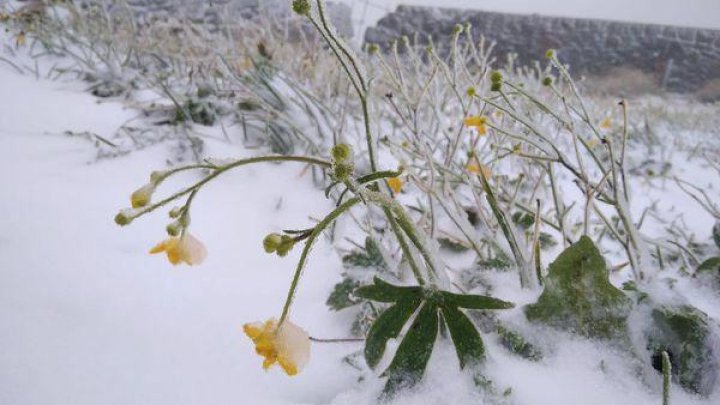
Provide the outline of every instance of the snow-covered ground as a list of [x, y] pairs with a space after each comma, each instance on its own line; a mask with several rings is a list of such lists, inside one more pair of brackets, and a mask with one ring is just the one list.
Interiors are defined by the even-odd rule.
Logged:
[[[96, 161], [92, 143], [62, 134], [64, 130], [89, 131], [108, 138], [133, 114], [117, 102], [100, 103], [76, 84], [38, 80], [1, 66], [0, 75], [0, 205], [0, 404], [348, 404], [373, 403], [382, 385], [378, 378], [357, 379], [360, 374], [340, 360], [360, 348], [359, 344], [313, 344], [311, 364], [298, 376], [290, 379], [277, 368], [264, 373], [250, 341], [241, 332], [241, 324], [278, 315], [297, 259], [297, 250], [284, 260], [264, 253], [260, 245], [264, 234], [289, 226], [304, 227], [332, 208], [299, 166], [291, 164], [249, 167], [226, 175], [200, 195], [195, 203], [192, 232], [208, 246], [209, 258], [201, 267], [172, 267], [163, 257], [147, 255], [148, 249], [165, 236], [163, 214], [140, 219], [129, 229], [118, 228], [111, 220], [118, 209], [127, 206], [130, 191], [145, 183], [149, 172], [162, 167], [171, 145], [166, 143], [114, 159]], [[643, 386], [622, 354], [587, 341], [569, 339], [550, 332], [537, 338], [553, 349], [541, 363], [526, 362], [504, 351], [493, 339], [488, 339], [487, 375], [501, 391], [512, 386], [511, 403], [536, 405], [589, 404], [660, 404], [659, 380]], [[324, 302], [342, 267], [335, 251], [325, 241], [318, 246], [306, 272], [292, 318], [317, 338], [346, 337], [349, 324], [342, 314], [328, 312]], [[469, 376], [460, 373], [450, 347], [440, 347], [432, 357], [426, 383], [417, 391], [399, 398], [397, 403], [483, 403]], [[251, 151], [208, 139], [209, 156], [250, 156]], [[673, 404], [718, 404], [719, 396], [701, 401], [673, 386]], [[499, 287], [497, 295], [521, 303], [534, 297], [507, 297], [513, 289]], [[522, 313], [515, 309], [506, 319], [521, 319]], [[508, 287], [516, 282], [508, 276]]]

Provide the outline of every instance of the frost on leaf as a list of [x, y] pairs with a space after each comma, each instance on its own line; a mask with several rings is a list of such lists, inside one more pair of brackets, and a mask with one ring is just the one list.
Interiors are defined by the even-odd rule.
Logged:
[[550, 265], [543, 292], [536, 303], [525, 307], [525, 314], [529, 320], [544, 323], [550, 326], [577, 333], [586, 337], [599, 338], [613, 338], [624, 334], [625, 322], [631, 308], [631, 301], [623, 292], [616, 288], [609, 282], [606, 264], [599, 251], [588, 237], [583, 236], [579, 241], [568, 248]]
[[372, 238], [368, 237], [365, 242], [365, 247], [364, 251], [353, 251], [342, 258], [343, 264], [347, 267], [351, 267], [374, 268], [378, 270], [387, 270], [387, 265], [378, 245]]
[[717, 362], [717, 354], [712, 342], [718, 338], [712, 336], [710, 321], [706, 314], [689, 305], [678, 308], [659, 307], [652, 310], [652, 326], [647, 335], [647, 348], [654, 356], [663, 351], [667, 351], [671, 359], [673, 380], [689, 391], [706, 396], [712, 392], [717, 380], [720, 366]]
[[326, 305], [335, 311], [339, 311], [343, 309], [351, 307], [360, 303], [361, 301], [353, 296], [352, 294], [356, 288], [360, 286], [360, 282], [348, 277], [344, 277], [342, 281], [334, 286], [333, 290], [327, 300]]

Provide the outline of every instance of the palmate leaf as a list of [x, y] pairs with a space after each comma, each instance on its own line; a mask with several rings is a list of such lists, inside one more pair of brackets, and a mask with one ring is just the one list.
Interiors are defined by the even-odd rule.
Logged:
[[365, 357], [369, 367], [376, 368], [383, 356], [389, 339], [398, 337], [404, 326], [415, 312], [419, 312], [401, 342], [390, 365], [383, 375], [388, 377], [383, 396], [393, 395], [398, 389], [411, 387], [421, 381], [433, 349], [438, 332], [440, 319], [444, 320], [449, 331], [459, 359], [461, 369], [481, 361], [484, 355], [484, 345], [480, 335], [470, 319], [459, 308], [490, 310], [513, 308], [514, 304], [491, 297], [478, 295], [464, 295], [418, 287], [401, 287], [390, 284], [376, 277], [373, 285], [361, 287], [355, 291], [355, 296], [384, 303], [394, 303], [375, 320], [366, 338]]
[[383, 357], [386, 347], [387, 341], [398, 336], [405, 324], [421, 303], [421, 297], [419, 296], [410, 296], [400, 300], [394, 305], [385, 310], [375, 321], [372, 325], [366, 339], [364, 352], [366, 361], [369, 367], [375, 368]]
[[374, 285], [364, 286], [355, 290], [355, 295], [358, 297], [385, 303], [396, 302], [404, 297], [415, 296], [420, 297], [422, 294], [422, 289], [419, 287], [403, 287], [395, 286], [382, 280], [375, 276], [373, 280]]
[[388, 267], [380, 249], [376, 242], [368, 236], [365, 241], [365, 247], [364, 251], [354, 251], [346, 255], [342, 258], [343, 264], [348, 267], [374, 268], [380, 270], [387, 270]]
[[352, 297], [352, 294], [359, 285], [359, 282], [348, 277], [345, 277], [342, 281], [334, 286], [333, 290], [327, 300], [326, 303], [332, 310], [337, 311], [354, 306], [360, 303], [360, 301]]
[[426, 301], [414, 321], [399, 347], [390, 365], [384, 374], [389, 377], [384, 389], [384, 395], [392, 395], [400, 389], [412, 387], [421, 380], [431, 355], [438, 332], [438, 308], [435, 303]]
[[509, 309], [514, 307], [514, 304], [509, 302], [503, 301], [492, 297], [479, 295], [457, 294], [441, 291], [442, 301], [448, 306], [453, 306], [468, 309], [492, 310], [497, 309]]
[[706, 260], [698, 266], [697, 271], [698, 273], [707, 272], [720, 272], [720, 257], [713, 257]]
[[464, 369], [466, 365], [470, 365], [481, 361], [484, 357], [484, 345], [479, 333], [471, 321], [461, 310], [454, 306], [442, 305], [441, 310], [442, 314], [451, 336], [457, 354], [461, 369]]

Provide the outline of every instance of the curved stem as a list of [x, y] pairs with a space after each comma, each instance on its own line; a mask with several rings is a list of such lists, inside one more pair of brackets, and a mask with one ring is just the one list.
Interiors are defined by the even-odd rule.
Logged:
[[200, 164], [174, 170], [170, 173], [175, 173], [184, 170], [199, 168], [208, 168], [215, 171], [195, 184], [184, 189], [154, 204], [148, 206], [127, 216], [130, 221], [149, 213], [187, 194], [194, 192], [221, 174], [237, 167], [255, 163], [277, 161], [290, 161], [314, 164], [325, 167], [330, 167], [331, 163], [321, 159], [303, 156], [262, 156], [258, 157], [238, 160], [223, 166], [215, 166], [210, 164], [204, 165]]
[[336, 219], [353, 206], [361, 201], [357, 196], [344, 203], [329, 214], [321, 221], [317, 224], [309, 236], [303, 250], [295, 272], [293, 278], [278, 324], [278, 329], [286, 319], [297, 289], [300, 277], [307, 260], [310, 251], [315, 241], [325, 228], [326, 228]]

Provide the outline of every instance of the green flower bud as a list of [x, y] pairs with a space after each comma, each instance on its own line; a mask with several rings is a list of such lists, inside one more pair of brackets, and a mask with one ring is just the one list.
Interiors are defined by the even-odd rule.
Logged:
[[292, 7], [293, 11], [298, 14], [308, 16], [311, 10], [311, 6], [308, 0], [293, 0]]
[[372, 43], [367, 46], [367, 50], [369, 54], [373, 55], [379, 52], [380, 49], [378, 44], [374, 43]]
[[460, 24], [456, 24], [453, 28], [453, 33], [454, 35], [458, 35], [463, 32], [464, 27]]
[[166, 226], [166, 232], [171, 236], [175, 237], [179, 235], [182, 229], [182, 226], [176, 221], [171, 223]]
[[550, 76], [546, 77], [542, 80], [543, 87], [544, 86], [548, 87], [552, 85], [553, 81], [552, 77], [548, 77]]
[[551, 48], [546, 51], [545, 56], [547, 59], [551, 59], [555, 57], [556, 53], [556, 50]]
[[502, 81], [503, 80], [503, 76], [501, 72], [496, 70], [491, 73], [490, 78], [492, 83], [498, 83]]
[[170, 218], [175, 218], [179, 217], [182, 212], [182, 208], [180, 207], [174, 207], [174, 208], [170, 210], [168, 214]]
[[353, 154], [352, 148], [350, 145], [342, 143], [344, 144], [337, 144], [331, 148], [331, 153], [332, 159], [336, 162], [340, 163], [345, 162], [351, 159]]
[[153, 171], [150, 176], [150, 182], [157, 185], [157, 183], [161, 181], [166, 175], [166, 171]]
[[295, 241], [292, 237], [286, 235], [282, 235], [281, 240], [276, 250], [278, 257], [284, 257], [293, 249]]
[[491, 85], [491, 91], [495, 92], [499, 92], [501, 89], [501, 82], [493, 82]]
[[149, 183], [144, 186], [133, 192], [130, 199], [131, 201], [131, 206], [134, 208], [141, 208], [146, 206], [150, 203], [152, 195], [154, 192], [156, 187], [154, 183]]
[[474, 97], [477, 93], [476, 88], [471, 86], [471, 87], [468, 88], [466, 92], [469, 98], [470, 97]]
[[333, 165], [333, 175], [336, 180], [341, 181], [345, 181], [349, 179], [352, 175], [354, 171], [354, 166], [351, 161], [348, 163], [337, 163]]
[[121, 226], [125, 226], [131, 223], [133, 218], [131, 216], [127, 211], [123, 210], [124, 211], [121, 211], [116, 215], [114, 219], [115, 223]]
[[263, 246], [266, 253], [272, 253], [276, 251], [281, 244], [282, 240], [282, 235], [275, 233], [271, 233], [266, 236], [263, 241]]

